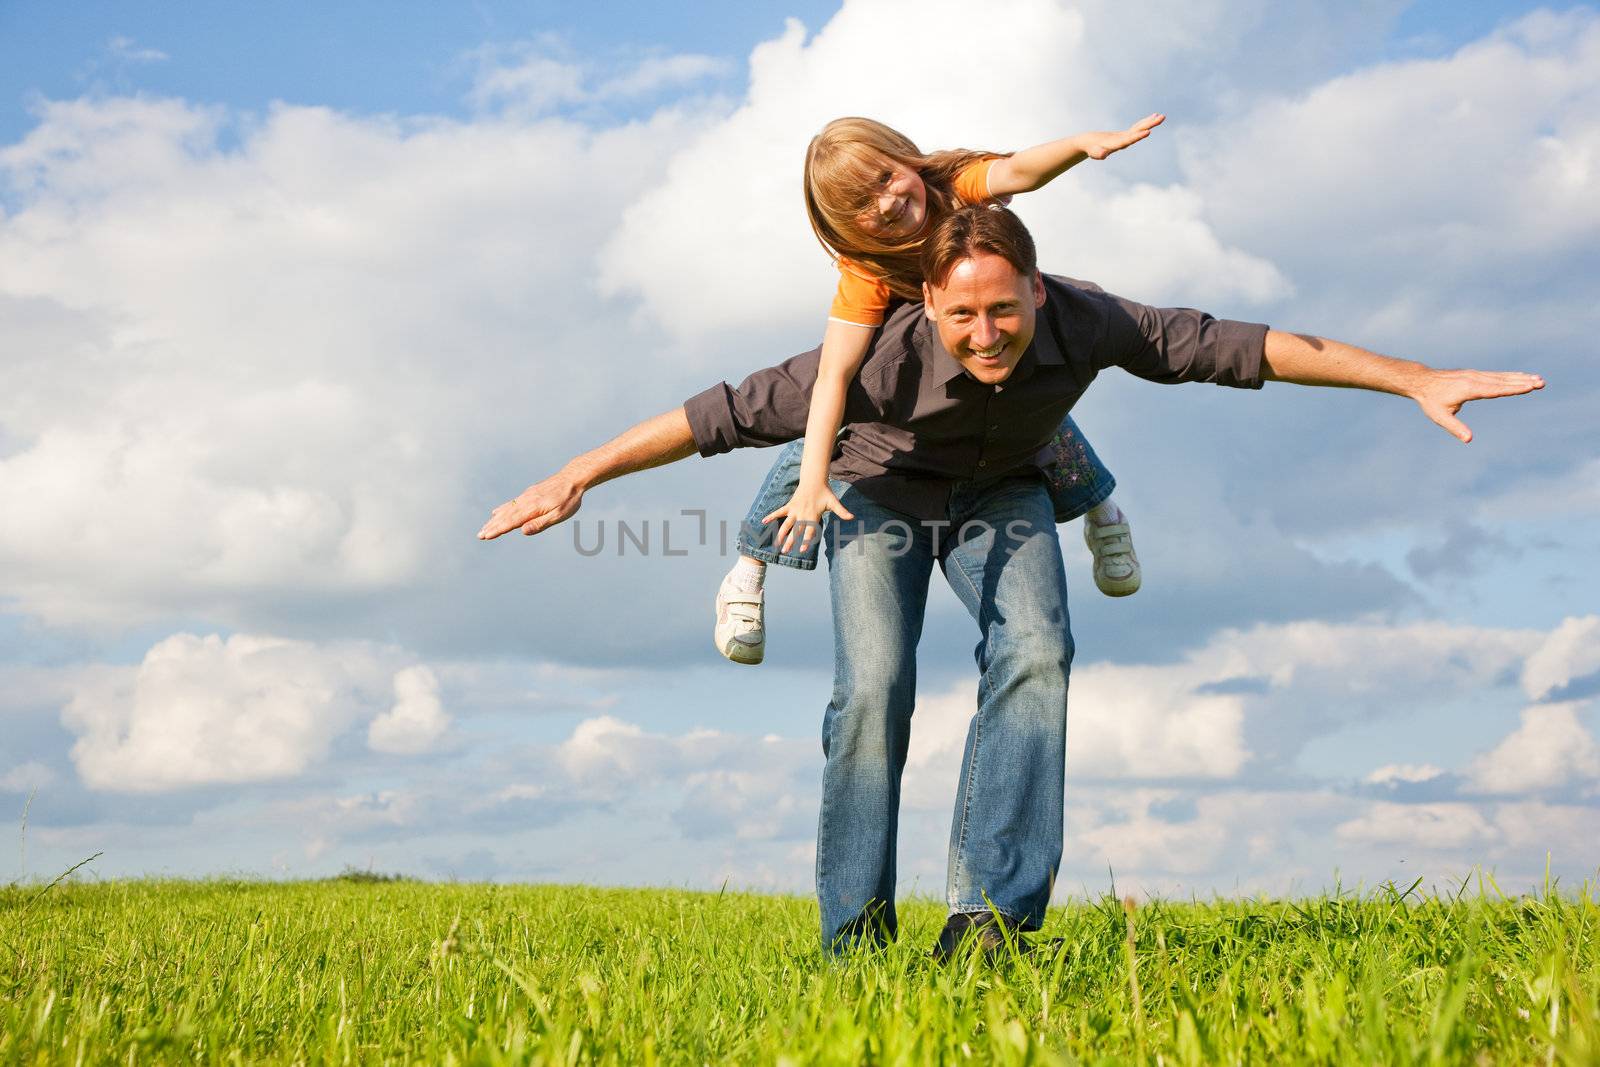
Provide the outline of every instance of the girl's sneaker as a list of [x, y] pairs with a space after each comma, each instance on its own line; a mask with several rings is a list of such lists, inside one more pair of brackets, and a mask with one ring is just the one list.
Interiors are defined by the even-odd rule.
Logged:
[[1141, 569], [1132, 544], [1130, 527], [1125, 515], [1119, 516], [1121, 521], [1104, 525], [1095, 524], [1086, 514], [1083, 521], [1084, 539], [1094, 557], [1093, 571], [1096, 585], [1103, 594], [1114, 598], [1134, 594], [1141, 587]]
[[753, 665], [761, 663], [764, 657], [764, 590], [746, 591], [735, 584], [731, 574], [723, 579], [716, 598], [714, 642], [719, 652], [733, 662]]

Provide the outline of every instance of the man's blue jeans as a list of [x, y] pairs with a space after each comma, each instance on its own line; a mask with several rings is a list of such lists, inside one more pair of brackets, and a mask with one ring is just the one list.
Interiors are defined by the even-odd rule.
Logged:
[[1036, 475], [957, 485], [946, 526], [934, 526], [881, 506], [841, 481], [832, 486], [856, 520], [831, 523], [825, 537], [830, 567], [836, 651], [834, 692], [822, 725], [825, 766], [817, 849], [817, 877], [823, 944], [839, 952], [862, 938], [878, 941], [894, 936], [898, 807], [916, 690], [916, 652], [934, 562], [978, 624], [978, 705], [968, 731], [950, 839], [946, 896], [952, 912], [997, 910], [1029, 930], [1040, 927], [1061, 856], [1067, 687], [1073, 651], [1062, 560], [1049, 496], [1041, 477]]
[[[1069, 414], [1063, 419], [1046, 450], [1047, 461], [1041, 468], [1058, 524], [1078, 518], [1113, 494], [1116, 481]], [[763, 518], [789, 501], [798, 484], [804, 440], [795, 440], [782, 448], [771, 467], [740, 528], [737, 543], [739, 554], [771, 563], [806, 570], [815, 569], [821, 539], [813, 535], [804, 553], [797, 549], [801, 538], [796, 535], [796, 548], [781, 554], [773, 543], [782, 522], [762, 523]], [[822, 524], [825, 528], [832, 516], [824, 515]]]

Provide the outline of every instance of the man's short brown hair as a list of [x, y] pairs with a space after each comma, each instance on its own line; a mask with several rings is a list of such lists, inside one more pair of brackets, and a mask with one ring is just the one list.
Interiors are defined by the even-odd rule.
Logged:
[[979, 253], [989, 253], [1004, 259], [1025, 277], [1033, 277], [1037, 271], [1036, 249], [1033, 239], [1020, 219], [1007, 208], [971, 205], [958, 209], [941, 219], [922, 246], [920, 263], [925, 282], [932, 287], [942, 286], [957, 263]]

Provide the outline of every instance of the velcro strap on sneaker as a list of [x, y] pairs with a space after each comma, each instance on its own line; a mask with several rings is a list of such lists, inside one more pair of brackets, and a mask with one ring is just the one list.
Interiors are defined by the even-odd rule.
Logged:
[[1126, 523], [1111, 524], [1102, 526], [1090, 523], [1090, 535], [1098, 539], [1108, 539], [1126, 537], [1130, 534], [1130, 525]]

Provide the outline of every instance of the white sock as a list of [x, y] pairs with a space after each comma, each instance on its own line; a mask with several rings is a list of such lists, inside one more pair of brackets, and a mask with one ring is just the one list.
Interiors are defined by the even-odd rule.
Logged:
[[1104, 526], [1124, 522], [1126, 518], [1115, 502], [1109, 497], [1087, 513], [1088, 520], [1094, 524]]
[[748, 557], [741, 556], [727, 576], [739, 591], [749, 593], [759, 592], [763, 589], [766, 566], [764, 562]]

